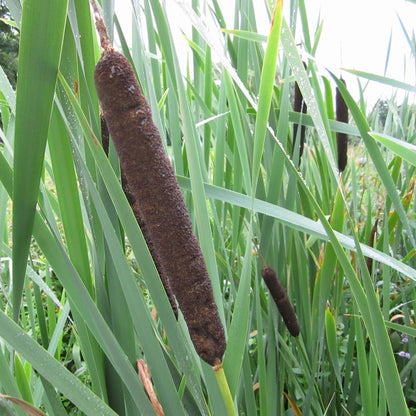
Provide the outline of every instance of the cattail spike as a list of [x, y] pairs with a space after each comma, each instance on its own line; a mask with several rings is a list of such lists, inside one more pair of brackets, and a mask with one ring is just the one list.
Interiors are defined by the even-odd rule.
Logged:
[[[294, 111], [298, 113], [307, 113], [307, 107], [297, 82], [295, 82], [294, 89]], [[299, 162], [304, 150], [306, 126], [302, 123], [300, 132], [299, 155]], [[295, 122], [293, 130], [293, 152], [294, 154], [295, 145], [297, 137], [298, 128], [298, 124]], [[302, 62], [306, 70], [307, 66], [305, 62]]]
[[[348, 136], [344, 133], [337, 132], [336, 135], [337, 139], [338, 161], [338, 168], [340, 172], [343, 172], [347, 164], [348, 156], [347, 157], [348, 140]], [[348, 108], [338, 88], [336, 88], [336, 119], [341, 122], [348, 123]], [[340, 80], [345, 84], [345, 81], [341, 78]]]
[[272, 267], [268, 266], [264, 266], [262, 269], [262, 276], [285, 323], [285, 324], [289, 331], [292, 336], [297, 337], [299, 334], [300, 330], [299, 326], [294, 309], [288, 297], [285, 289], [279, 280], [276, 273]]
[[143, 222], [154, 253], [169, 281], [170, 286], [186, 321], [192, 341], [199, 356], [212, 366], [222, 360], [226, 344], [224, 331], [213, 296], [212, 288], [206, 265], [197, 239], [192, 230], [192, 222], [172, 166], [164, 149], [160, 134], [152, 119], [151, 109], [141, 91], [133, 69], [129, 61], [121, 53], [111, 50], [104, 52], [95, 69], [95, 83], [103, 114], [120, 160], [121, 169], [126, 179], [128, 190], [131, 194], [137, 211], [139, 220]]

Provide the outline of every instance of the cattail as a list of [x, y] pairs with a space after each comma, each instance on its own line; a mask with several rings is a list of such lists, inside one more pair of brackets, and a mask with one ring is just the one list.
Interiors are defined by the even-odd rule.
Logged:
[[287, 328], [292, 336], [297, 337], [299, 334], [300, 330], [299, 326], [294, 309], [288, 297], [285, 289], [279, 280], [276, 273], [272, 267], [264, 265], [261, 273], [264, 280], [284, 321]]
[[[338, 161], [338, 168], [340, 172], [343, 172], [347, 164], [347, 160], [348, 158], [347, 154], [348, 142], [348, 136], [344, 133], [337, 132], [336, 135], [337, 139]], [[336, 88], [336, 119], [341, 122], [348, 123], [348, 108], [338, 88]], [[345, 84], [345, 81], [341, 78], [340, 80]]]
[[119, 157], [121, 167], [141, 221], [145, 224], [146, 233], [149, 237], [159, 261], [169, 280], [170, 286], [186, 321], [191, 338], [197, 352], [202, 359], [213, 366], [221, 362], [226, 345], [224, 331], [213, 296], [212, 288], [206, 265], [197, 239], [192, 230], [191, 219], [173, 169], [164, 149], [159, 131], [153, 122], [150, 107], [142, 93], [130, 62], [121, 54], [113, 50], [105, 39], [102, 43], [104, 51], [95, 69], [95, 84], [102, 111]]
[[[369, 240], [369, 244], [367, 244], [371, 247], [374, 247], [374, 243], [378, 225], [379, 218], [376, 218], [373, 226], [370, 232]], [[373, 260], [371, 257], [367, 257], [366, 262], [368, 270], [371, 276], [372, 270]]]
[[278, 278], [274, 269], [266, 264], [264, 257], [263, 257], [259, 248], [253, 238], [253, 242], [256, 247], [256, 250], [260, 257], [263, 266], [261, 272], [263, 279], [266, 284], [281, 315], [291, 335], [295, 337], [299, 336], [300, 329], [293, 306], [288, 297], [285, 289]]
[[[298, 113], [307, 113], [307, 107], [297, 82], [295, 82], [294, 89], [295, 89], [294, 94], [294, 111]], [[299, 161], [303, 153], [305, 141], [305, 134], [306, 126], [302, 123], [300, 132], [299, 155]], [[298, 124], [295, 122], [293, 132], [293, 153], [294, 151], [295, 145], [297, 137], [298, 128]], [[306, 66], [307, 67], [305, 62], [302, 62], [306, 70]]]

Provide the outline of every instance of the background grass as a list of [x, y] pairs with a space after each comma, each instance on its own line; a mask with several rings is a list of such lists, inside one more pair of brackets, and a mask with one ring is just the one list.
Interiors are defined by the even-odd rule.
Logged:
[[[121, 187], [118, 159], [111, 143], [108, 158], [102, 148], [98, 103], [92, 76], [100, 51], [88, 1], [41, 2], [9, 0], [7, 4], [21, 31], [18, 83], [16, 93], [1, 75], [2, 150], [0, 154], [1, 293], [0, 300], [0, 392], [24, 400], [49, 415], [120, 415], [155, 414], [136, 369], [136, 359], [143, 358], [149, 369], [156, 396], [167, 415], [228, 415], [325, 414], [406, 415], [415, 408], [414, 337], [415, 262], [414, 155], [415, 128], [414, 86], [377, 75], [354, 71], [360, 78], [406, 90], [407, 98], [398, 104], [393, 97], [367, 112], [364, 94], [357, 103], [336, 76], [320, 69], [314, 58], [322, 25], [309, 22], [303, 1], [290, 0], [290, 17], [281, 15], [281, 3], [267, 5], [273, 24], [268, 38], [257, 34], [255, 1], [236, 1], [233, 27], [226, 27], [219, 1], [196, 1], [183, 4], [193, 28], [184, 72], [162, 1], [133, 2], [131, 41], [125, 37], [111, 0], [102, 2], [103, 14], [112, 36], [117, 33], [123, 53], [131, 60], [152, 110], [185, 197], [209, 269], [215, 297], [229, 340], [223, 363], [233, 406], [225, 403], [215, 373], [195, 353], [182, 317], [176, 321], [143, 237]], [[291, 338], [262, 280], [258, 250], [284, 283], [297, 314], [301, 330], [299, 338]], [[341, 176], [336, 169], [336, 131], [349, 134], [349, 163]], [[337, 85], [350, 110], [350, 124], [335, 122], [334, 98]], [[293, 123], [306, 125], [306, 145], [301, 161], [293, 147]], [[307, 116], [292, 111], [293, 82], [298, 83], [308, 108]], [[21, 408], [0, 398], [5, 414], [25, 414]], [[293, 36], [301, 32], [307, 59], [301, 57]], [[218, 29], [213, 36], [204, 22], [212, 19]], [[415, 51], [414, 39], [408, 35], [410, 51]], [[371, 229], [377, 230], [374, 243], [370, 246]]]

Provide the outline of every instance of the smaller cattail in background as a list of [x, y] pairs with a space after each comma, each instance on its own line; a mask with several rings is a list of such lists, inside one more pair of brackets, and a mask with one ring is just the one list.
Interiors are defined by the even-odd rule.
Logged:
[[282, 284], [279, 280], [275, 271], [270, 266], [264, 265], [262, 269], [262, 276], [265, 282], [284, 321], [287, 328], [292, 336], [297, 337], [299, 334], [300, 330], [299, 326], [293, 306], [290, 301], [287, 294], [285, 289]]
[[266, 264], [264, 259], [256, 243], [253, 241], [256, 246], [256, 250], [259, 255], [263, 265], [261, 273], [264, 281], [284, 321], [287, 328], [292, 336], [296, 337], [299, 335], [300, 329], [293, 306], [290, 301], [285, 289], [278, 278], [274, 269]]
[[[297, 82], [295, 82], [294, 89], [294, 111], [298, 113], [307, 113], [307, 107]], [[300, 132], [299, 153], [299, 161], [303, 153], [305, 141], [305, 134], [306, 126], [302, 124]], [[298, 124], [295, 122], [293, 132], [293, 149], [292, 154], [294, 154], [295, 144], [296, 144], [298, 128]], [[302, 62], [306, 70], [306, 66], [307, 67], [305, 62]]]
[[[348, 158], [347, 154], [348, 142], [348, 138], [347, 134], [338, 132], [336, 134], [337, 139], [338, 161], [338, 168], [340, 172], [343, 172], [347, 164], [347, 160]], [[336, 88], [336, 119], [341, 122], [348, 123], [348, 108], [338, 88]], [[345, 82], [342, 78], [340, 80], [345, 84]]]

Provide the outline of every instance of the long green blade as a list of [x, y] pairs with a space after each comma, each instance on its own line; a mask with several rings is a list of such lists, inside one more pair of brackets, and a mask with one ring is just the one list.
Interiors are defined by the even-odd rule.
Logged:
[[23, 6], [21, 39], [20, 43], [16, 105], [16, 117], [14, 155], [13, 210], [13, 307], [14, 320], [18, 319], [21, 301], [21, 297], [25, 276], [26, 264], [34, 220], [35, 210], [46, 142], [62, 46], [68, 0], [26, 0]]
[[259, 99], [255, 129], [254, 145], [253, 166], [252, 176], [253, 190], [253, 198], [254, 198], [257, 179], [260, 172], [261, 157], [263, 152], [265, 138], [269, 116], [271, 100], [273, 91], [279, 41], [282, 24], [282, 14], [283, 0], [279, 0], [276, 4], [269, 36], [261, 74]]
[[416, 145], [412, 144], [387, 135], [383, 135], [376, 133], [370, 133], [371, 138], [372, 137], [397, 154], [399, 156], [414, 166], [416, 166]]

